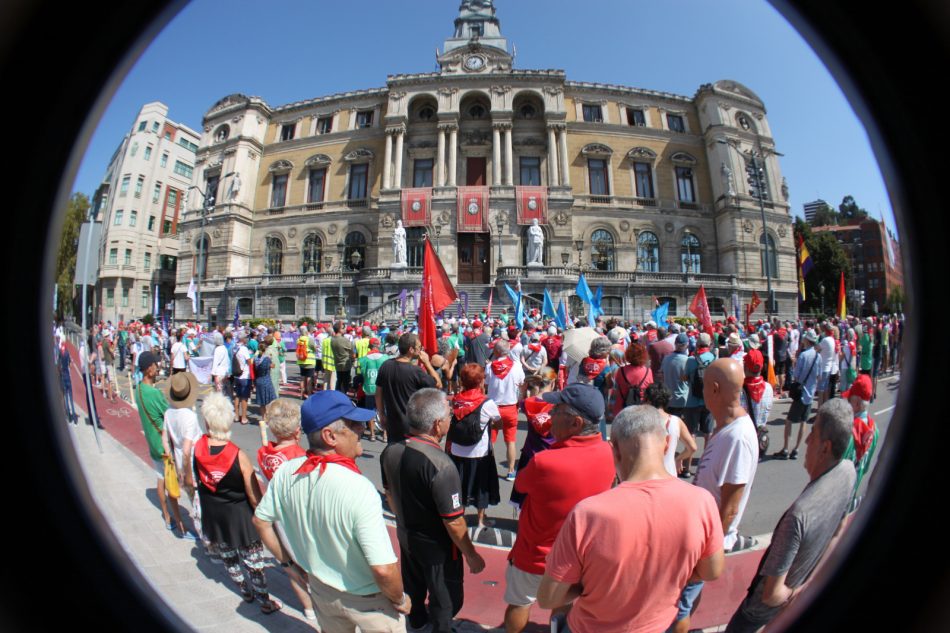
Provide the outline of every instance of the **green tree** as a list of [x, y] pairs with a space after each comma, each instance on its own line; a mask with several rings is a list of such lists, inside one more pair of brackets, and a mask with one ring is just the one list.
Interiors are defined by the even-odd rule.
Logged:
[[851, 195], [846, 195], [839, 206], [840, 220], [845, 221], [858, 220], [858, 221], [866, 219], [868, 216], [868, 212], [859, 206]]
[[[799, 234], [803, 237], [805, 245], [812, 259], [813, 267], [805, 277], [806, 298], [801, 308], [802, 312], [820, 311], [823, 306], [826, 313], [833, 313], [837, 305], [840, 276], [844, 271], [846, 288], [852, 288], [851, 259], [831, 231], [812, 233], [810, 225], [797, 218], [794, 229], [797, 244]], [[824, 289], [824, 296], [819, 292], [823, 283]]]
[[900, 286], [894, 286], [888, 295], [884, 310], [890, 313], [906, 310], [906, 296], [902, 287]]
[[816, 226], [837, 225], [839, 222], [839, 213], [827, 204], [825, 204], [817, 210], [811, 223], [812, 226]]
[[68, 203], [56, 259], [55, 279], [58, 286], [57, 299], [57, 305], [53, 307], [58, 319], [73, 313], [72, 302], [76, 262], [79, 243], [80, 228], [87, 216], [90, 205], [89, 199], [83, 194], [77, 192], [72, 195]]

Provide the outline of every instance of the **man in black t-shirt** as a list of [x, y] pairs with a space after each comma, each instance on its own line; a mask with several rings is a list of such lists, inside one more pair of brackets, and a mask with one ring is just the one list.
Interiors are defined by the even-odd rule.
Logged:
[[[440, 389], [442, 385], [437, 372], [433, 367], [417, 335], [410, 333], [401, 335], [398, 343], [399, 357], [386, 361], [380, 366], [376, 386], [376, 406], [380, 422], [387, 433], [387, 442], [393, 443], [402, 441], [409, 434], [408, 420], [406, 416], [406, 407], [411, 396], [420, 389], [431, 387]], [[413, 364], [416, 359], [419, 364]]]
[[466, 362], [475, 363], [484, 368], [491, 355], [491, 351], [489, 347], [492, 339], [482, 329], [483, 325], [481, 321], [476, 319], [473, 323], [473, 330], [474, 336], [465, 340], [465, 354]]
[[421, 628], [430, 623], [432, 633], [452, 632], [452, 620], [460, 610], [464, 601], [462, 556], [467, 562], [471, 573], [480, 573], [486, 565], [469, 538], [461, 498], [461, 481], [454, 463], [441, 447], [441, 440], [448, 431], [452, 414], [444, 393], [437, 389], [425, 388], [414, 393], [407, 403], [408, 428], [409, 436], [405, 441], [391, 444], [383, 451], [381, 458], [382, 479], [388, 503], [396, 515], [401, 567], [404, 586], [413, 606], [408, 618], [412, 628]]

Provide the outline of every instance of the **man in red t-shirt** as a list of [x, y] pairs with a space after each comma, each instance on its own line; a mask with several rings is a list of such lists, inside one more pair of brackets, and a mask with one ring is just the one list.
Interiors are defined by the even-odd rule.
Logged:
[[537, 453], [515, 480], [515, 490], [526, 495], [519, 519], [517, 540], [509, 555], [510, 564], [507, 570], [505, 600], [508, 605], [505, 615], [506, 633], [520, 632], [525, 628], [545, 569], [545, 559], [567, 514], [581, 500], [609, 489], [616, 477], [609, 444], [602, 440], [598, 423], [604, 413], [604, 399], [596, 389], [586, 384], [574, 383], [561, 391], [541, 394], [542, 399], [555, 405], [551, 412], [551, 431], [556, 441], [549, 450]]
[[709, 492], [668, 474], [662, 462], [669, 439], [658, 411], [649, 405], [630, 406], [614, 419], [611, 437], [612, 452], [621, 481], [617, 487], [579, 502], [567, 517], [546, 560], [546, 569], [537, 594], [539, 606], [554, 609], [574, 602], [566, 621], [572, 633], [597, 633], [604, 632], [643, 633], [667, 630], [677, 614], [677, 598], [689, 579], [715, 580], [723, 572], [724, 560], [722, 524], [715, 500]]

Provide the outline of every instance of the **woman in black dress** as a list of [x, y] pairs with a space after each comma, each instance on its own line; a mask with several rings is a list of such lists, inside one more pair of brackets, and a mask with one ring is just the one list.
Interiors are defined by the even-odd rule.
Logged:
[[198, 476], [197, 488], [201, 505], [201, 519], [203, 534], [211, 542], [211, 550], [221, 557], [231, 578], [238, 586], [245, 602], [260, 601], [262, 613], [269, 614], [281, 608], [283, 604], [269, 596], [264, 569], [264, 547], [252, 522], [253, 512], [262, 495], [250, 458], [229, 439], [234, 412], [232, 403], [222, 394], [213, 393], [205, 398], [201, 411], [209, 432], [196, 442], [194, 453], [194, 473]]

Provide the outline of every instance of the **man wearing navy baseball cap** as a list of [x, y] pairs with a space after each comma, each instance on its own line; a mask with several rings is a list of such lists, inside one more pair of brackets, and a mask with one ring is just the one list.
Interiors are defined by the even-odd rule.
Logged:
[[[291, 460], [278, 469], [255, 512], [254, 523], [264, 543], [282, 565], [292, 571], [299, 567], [309, 574], [310, 591], [321, 630], [353, 630], [355, 625], [364, 630], [405, 631], [405, 614], [411, 610], [411, 601], [404, 592], [400, 568], [384, 523], [380, 498], [373, 483], [361, 474], [355, 460], [362, 452], [361, 437], [367, 422], [375, 416], [375, 411], [356, 407], [342, 391], [326, 390], [312, 394], [301, 407], [301, 427], [311, 447], [306, 456]], [[283, 546], [274, 529], [274, 521], [280, 521], [286, 534], [289, 550]]]

